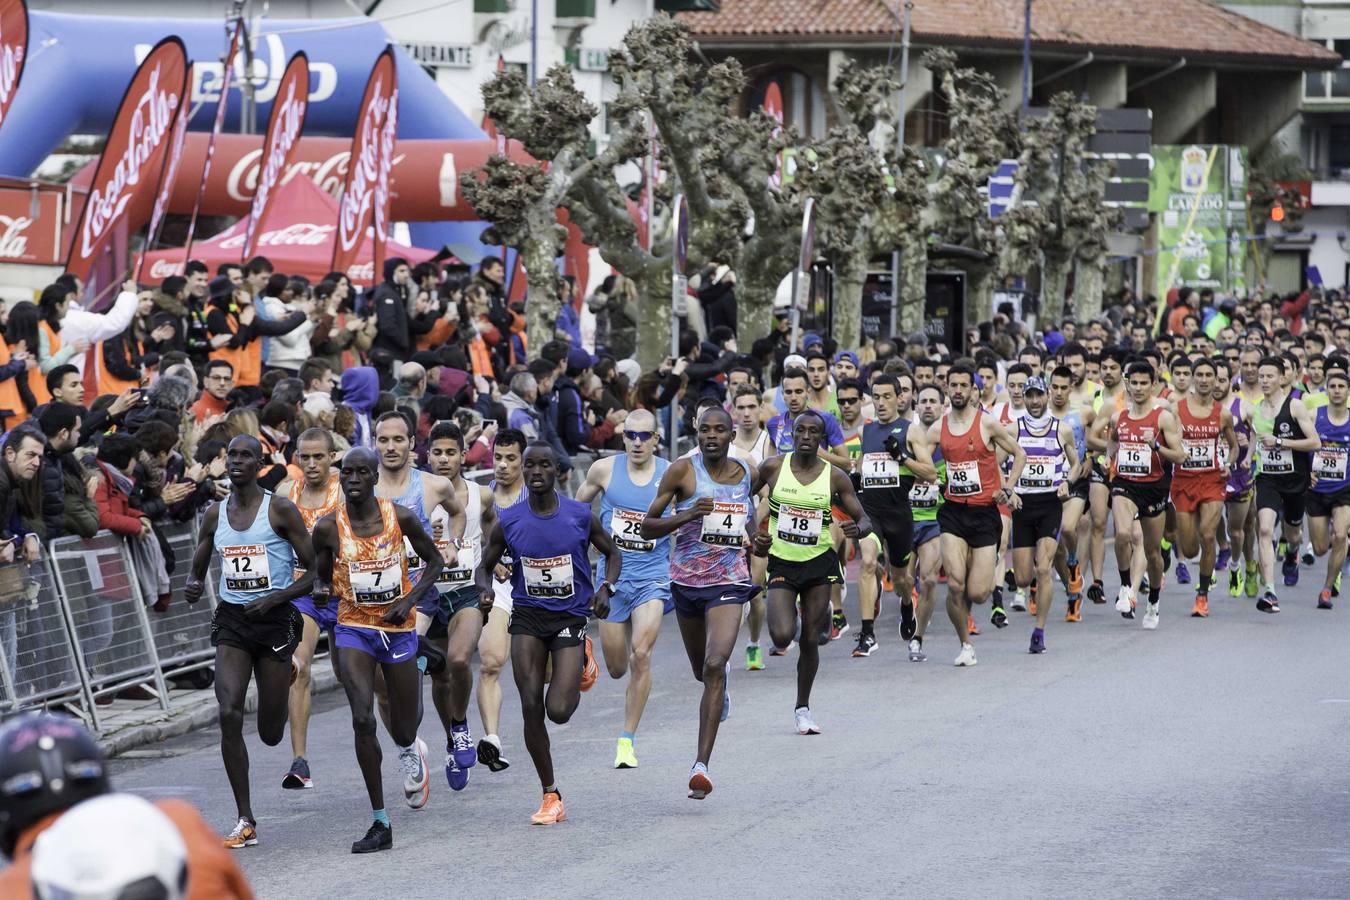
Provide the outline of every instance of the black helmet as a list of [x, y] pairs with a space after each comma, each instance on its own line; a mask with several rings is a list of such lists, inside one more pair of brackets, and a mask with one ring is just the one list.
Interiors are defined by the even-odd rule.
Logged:
[[109, 792], [105, 757], [92, 737], [79, 721], [71, 717], [43, 712], [23, 713], [0, 726], [0, 851], [11, 858], [20, 835], [40, 819], [69, 808], [86, 799]]

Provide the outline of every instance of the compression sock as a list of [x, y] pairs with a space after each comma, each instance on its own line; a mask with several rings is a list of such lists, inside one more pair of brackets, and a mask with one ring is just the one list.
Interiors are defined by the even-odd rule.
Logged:
[[874, 635], [874, 619], [863, 619], [861, 622], [862, 634], [865, 635]]
[[374, 821], [382, 824], [387, 827], [391, 827], [391, 823], [385, 808], [382, 808], [373, 810], [373, 817]]
[[1148, 599], [1149, 605], [1158, 605], [1160, 593], [1160, 588], [1156, 587], [1150, 587], [1148, 594]]
[[560, 797], [560, 792], [557, 788], [555, 783], [555, 785], [547, 786], [542, 789], [544, 794], [552, 793], [556, 794]]
[[1206, 593], [1211, 585], [1212, 581], [1211, 576], [1202, 573], [1199, 577], [1199, 593]]
[[1130, 570], [1127, 568], [1118, 570], [1120, 578], [1120, 583], [1122, 587], [1132, 586], [1132, 583], [1130, 575]]
[[620, 735], [620, 740], [626, 739], [632, 742], [635, 740], [635, 733], [628, 731], [623, 731]]

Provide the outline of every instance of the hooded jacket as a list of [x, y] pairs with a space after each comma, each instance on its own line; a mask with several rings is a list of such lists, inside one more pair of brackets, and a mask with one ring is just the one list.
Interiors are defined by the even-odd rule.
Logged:
[[407, 361], [413, 352], [413, 335], [415, 331], [409, 311], [409, 303], [417, 286], [410, 280], [401, 285], [393, 283], [394, 274], [399, 266], [408, 264], [403, 258], [392, 258], [384, 262], [384, 280], [372, 291], [369, 301], [377, 321], [377, 333], [372, 344], [372, 351], [385, 350], [394, 360]]
[[525, 436], [527, 440], [535, 440], [539, 438], [539, 431], [540, 417], [534, 407], [514, 392], [509, 392], [501, 398], [501, 402], [507, 413], [507, 427], [520, 430]]
[[346, 436], [353, 447], [360, 446], [373, 447], [373, 425], [370, 414], [378, 399], [379, 391], [378, 375], [374, 367], [360, 366], [343, 371], [341, 378], [342, 402], [356, 414], [355, 433]]

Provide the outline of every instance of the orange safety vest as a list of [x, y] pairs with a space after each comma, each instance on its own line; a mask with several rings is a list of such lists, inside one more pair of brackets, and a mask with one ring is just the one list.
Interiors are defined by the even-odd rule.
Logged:
[[[139, 387], [139, 381], [123, 380], [111, 374], [107, 368], [106, 359], [106, 349], [109, 341], [102, 341], [98, 349], [97, 395], [109, 395], [119, 396], [129, 389]], [[133, 350], [137, 357], [142, 353], [142, 346], [133, 336], [132, 341]]]
[[417, 336], [415, 346], [417, 350], [424, 351], [436, 348], [447, 342], [454, 335], [456, 325], [443, 319], [437, 319], [430, 331], [426, 334]]
[[491, 378], [495, 377], [490, 355], [485, 341], [481, 336], [477, 336], [469, 344], [469, 350], [472, 374]]
[[[260, 383], [262, 373], [261, 352], [261, 341], [252, 339], [242, 348], [221, 347], [210, 351], [209, 358], [227, 361], [233, 366], [234, 382], [237, 386], [257, 387]], [[226, 316], [231, 328], [237, 333], [240, 326], [237, 316], [231, 313]]]
[[[52, 398], [46, 384], [46, 374], [40, 366], [29, 371], [29, 385], [35, 401], [39, 405], [50, 402]], [[44, 320], [39, 322], [39, 328], [47, 335], [49, 356], [56, 356], [61, 348], [61, 341], [58, 333]]]
[[[9, 429], [9, 418], [15, 418], [21, 420], [27, 417], [28, 413], [22, 401], [19, 391], [17, 379], [24, 377], [25, 373], [21, 373], [15, 377], [0, 381], [0, 410], [8, 410], [14, 415], [5, 417], [3, 424], [4, 429]], [[12, 359], [10, 347], [0, 339], [0, 365], [8, 364]]]

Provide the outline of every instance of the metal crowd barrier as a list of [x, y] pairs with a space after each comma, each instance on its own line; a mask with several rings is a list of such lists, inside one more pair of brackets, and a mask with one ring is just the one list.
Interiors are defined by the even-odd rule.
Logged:
[[93, 698], [89, 691], [81, 651], [73, 636], [73, 628], [68, 609], [59, 596], [48, 560], [32, 566], [20, 563], [7, 567], [8, 573], [22, 579], [22, 591], [16, 595], [6, 591], [0, 610], [0, 707], [13, 709], [45, 704], [65, 706], [92, 724]]
[[167, 678], [210, 665], [214, 659], [214, 649], [210, 643], [210, 628], [216, 605], [215, 586], [219, 581], [209, 578], [203, 600], [190, 606], [182, 599], [196, 542], [197, 526], [195, 522], [169, 523], [158, 530], [165, 537], [176, 561], [170, 578], [172, 599], [166, 612], [147, 611], [161, 670]]

